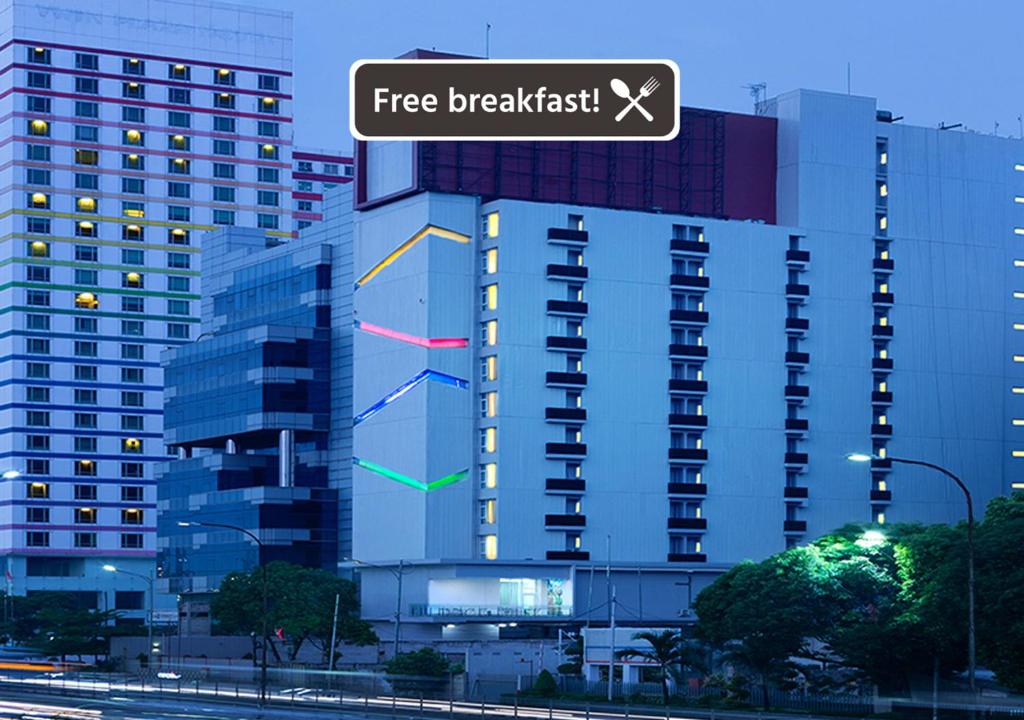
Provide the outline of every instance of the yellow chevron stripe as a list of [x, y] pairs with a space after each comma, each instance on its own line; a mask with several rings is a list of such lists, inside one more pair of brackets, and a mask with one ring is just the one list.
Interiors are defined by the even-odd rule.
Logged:
[[431, 235], [463, 244], [468, 244], [471, 238], [467, 235], [451, 230], [432, 225], [427, 225], [401, 244], [358, 279], [355, 284], [357, 288], [363, 286], [415, 245], [424, 238]]

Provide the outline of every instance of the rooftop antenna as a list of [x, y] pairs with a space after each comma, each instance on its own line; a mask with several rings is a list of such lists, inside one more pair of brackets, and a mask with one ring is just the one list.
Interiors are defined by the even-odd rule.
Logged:
[[847, 94], [850, 95], [852, 94], [852, 84], [851, 79], [852, 73], [851, 64], [848, 60], [847, 65]]
[[1024, 115], [1018, 115], [1018, 120], [1020, 127], [1020, 139], [1024, 140]]
[[742, 86], [748, 90], [754, 101], [754, 109], [755, 115], [761, 115], [765, 114], [764, 101], [766, 97], [766, 90], [767, 86], [766, 82], [758, 82]]
[[486, 22], [485, 37], [485, 58], [489, 59], [490, 55], [490, 43], [489, 41], [491, 28], [491, 24]]

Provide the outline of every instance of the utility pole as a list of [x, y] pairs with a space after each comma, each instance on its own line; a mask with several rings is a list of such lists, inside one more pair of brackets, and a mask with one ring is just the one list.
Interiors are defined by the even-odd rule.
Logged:
[[328, 671], [331, 672], [334, 670], [335, 646], [336, 646], [337, 628], [339, 607], [340, 597], [340, 593], [337, 593], [335, 599], [333, 618]]
[[616, 595], [614, 587], [611, 589], [610, 612], [610, 645], [609, 670], [607, 692], [607, 699], [610, 703], [613, 698], [615, 662], [616, 645], [615, 634], [615, 611]]
[[400, 559], [398, 564], [397, 581], [397, 604], [395, 618], [395, 637], [394, 658], [399, 654], [399, 649], [401, 626], [402, 600], [402, 595], [404, 571], [404, 559]]
[[490, 22], [486, 23], [485, 36], [485, 58], [489, 60], [490, 54], [490, 46], [489, 41], [491, 26]]

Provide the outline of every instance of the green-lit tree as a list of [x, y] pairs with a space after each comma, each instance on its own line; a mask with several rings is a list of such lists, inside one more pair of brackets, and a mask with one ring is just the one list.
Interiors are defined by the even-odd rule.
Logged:
[[73, 594], [64, 592], [41, 592], [26, 596], [14, 596], [9, 599], [10, 616], [1, 624], [0, 633], [15, 642], [30, 646], [49, 656], [59, 657], [63, 662], [68, 656], [105, 655], [109, 654], [109, 640], [116, 615], [113, 611], [99, 611], [82, 608]]
[[678, 677], [683, 667], [696, 664], [696, 652], [677, 630], [666, 630], [659, 632], [646, 631], [633, 635], [633, 639], [646, 641], [649, 647], [634, 648], [621, 651], [618, 656], [624, 659], [640, 659], [659, 667], [662, 688], [663, 704], [668, 705], [670, 697], [669, 684], [670, 678], [674, 675]]

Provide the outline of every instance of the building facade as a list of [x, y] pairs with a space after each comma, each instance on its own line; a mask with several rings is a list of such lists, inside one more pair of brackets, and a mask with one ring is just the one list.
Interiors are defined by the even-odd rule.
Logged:
[[79, 593], [83, 604], [142, 617], [144, 583], [127, 575], [103, 572], [104, 564], [148, 576], [153, 572], [156, 543], [155, 465], [167, 459], [163, 437], [161, 350], [196, 339], [199, 325], [199, 235], [220, 226], [250, 226], [273, 238], [291, 236], [291, 15], [219, 3], [192, 5], [156, 0], [133, 7], [123, 4], [85, 6], [70, 0], [6, 0], [0, 34], [3, 146], [0, 263], [3, 267], [3, 403], [0, 409], [4, 478], [0, 485], [0, 551], [5, 557], [8, 591], [66, 590]]
[[293, 223], [298, 231], [324, 219], [323, 206], [325, 193], [340, 184], [351, 183], [354, 176], [354, 167], [351, 155], [344, 155], [337, 151], [330, 151], [319, 149], [295, 148], [292, 153], [292, 175], [293, 179], [292, 206]]
[[[963, 472], [978, 505], [1022, 486], [1024, 391], [1020, 238], [1024, 233], [1024, 142], [1006, 138], [893, 124], [873, 99], [800, 90], [771, 100], [759, 118], [683, 109], [681, 137], [669, 143], [377, 143], [357, 145], [354, 235], [353, 558], [361, 562], [364, 614], [383, 623], [394, 617], [396, 578], [403, 579], [403, 619], [424, 637], [442, 637], [473, 625], [482, 636], [528, 632], [528, 625], [606, 618], [613, 595], [621, 622], [679, 622], [699, 589], [730, 565], [812, 540], [849, 522], [956, 522], [965, 516], [958, 488], [917, 468], [893, 465], [886, 456], [925, 458]], [[846, 461], [854, 450], [877, 455], [870, 467]]]

